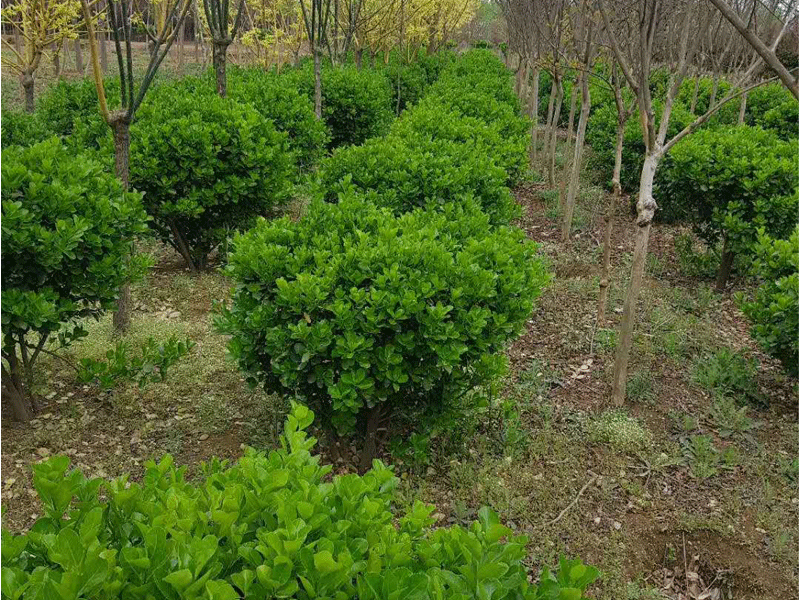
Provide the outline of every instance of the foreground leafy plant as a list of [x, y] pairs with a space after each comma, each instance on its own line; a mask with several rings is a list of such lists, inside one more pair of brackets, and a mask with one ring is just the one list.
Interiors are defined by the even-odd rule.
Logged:
[[115, 348], [108, 350], [106, 354], [107, 361], [85, 358], [81, 360], [78, 378], [81, 383], [96, 383], [103, 389], [110, 390], [123, 381], [135, 381], [141, 388], [152, 382], [164, 381], [169, 368], [193, 349], [195, 343], [188, 339], [182, 341], [174, 335], [160, 345], [151, 336], [141, 346], [141, 355], [130, 357], [131, 346], [125, 341], [118, 342]]
[[314, 413], [296, 403], [287, 419], [280, 449], [266, 454], [249, 449], [234, 466], [215, 459], [203, 466], [203, 479], [194, 485], [184, 480], [184, 467], [176, 468], [168, 454], [160, 463], [148, 462], [142, 483], [130, 483], [127, 476], [111, 481], [85, 478], [79, 470], [68, 471], [69, 458], [60, 456], [34, 466], [34, 483], [46, 513], [25, 536], [2, 532], [2, 598], [7, 599], [53, 600], [145, 598], [178, 600], [237, 600], [241, 598], [320, 598], [386, 600], [390, 598], [524, 600], [581, 599], [599, 572], [577, 560], [561, 560], [557, 574], [544, 569], [539, 586], [531, 584], [523, 563], [527, 539], [501, 524], [496, 514], [484, 507], [469, 530], [458, 526], [431, 530], [433, 506], [417, 501], [409, 513], [399, 517], [390, 511], [392, 492], [399, 480], [378, 460], [367, 474], [328, 477], [331, 466], [319, 466], [319, 458], [310, 453], [316, 441], [305, 433]]
[[353, 434], [359, 421], [367, 430], [364, 459], [369, 464], [378, 425], [390, 416], [405, 417], [417, 425], [426, 413], [436, 413], [454, 404], [469, 390], [496, 377], [504, 368], [503, 346], [520, 331], [549, 275], [532, 245], [517, 228], [489, 226], [489, 217], [473, 205], [446, 204], [437, 211], [414, 211], [398, 217], [351, 192], [345, 192], [337, 205], [317, 201], [299, 223], [286, 218], [270, 223], [264, 220], [249, 233], [235, 237], [227, 271], [237, 283], [232, 306], [222, 311], [217, 325], [233, 336], [229, 348], [253, 384], [262, 383], [267, 390], [301, 397], [324, 414], [340, 434]]

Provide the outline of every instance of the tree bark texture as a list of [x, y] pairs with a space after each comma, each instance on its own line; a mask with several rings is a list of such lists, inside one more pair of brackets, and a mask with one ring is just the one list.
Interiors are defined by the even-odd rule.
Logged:
[[[130, 119], [123, 110], [113, 114], [111, 125], [114, 140], [115, 154], [115, 171], [117, 176], [121, 181], [125, 190], [129, 190], [129, 175]], [[113, 316], [114, 331], [118, 334], [126, 331], [130, 324], [131, 300], [130, 285], [126, 282], [120, 287], [117, 309]]]
[[637, 207], [636, 236], [631, 276], [623, 310], [614, 367], [612, 396], [614, 404], [621, 406], [625, 401], [628, 365], [633, 339], [633, 331], [636, 318], [636, 308], [643, 279], [651, 226], [656, 208], [656, 204], [652, 194], [654, 179], [660, 156], [648, 152], [645, 157], [640, 180], [640, 187]]
[[562, 233], [562, 241], [567, 242], [570, 237], [573, 217], [577, 195], [580, 185], [579, 177], [581, 168], [583, 149], [589, 113], [591, 106], [591, 99], [588, 81], [588, 75], [580, 76], [581, 84], [581, 109], [577, 134], [574, 147], [572, 170], [565, 206]]
[[213, 57], [212, 58], [215, 74], [217, 94], [225, 98], [227, 94], [226, 60], [226, 56], [229, 43], [227, 40], [214, 40], [212, 46]]

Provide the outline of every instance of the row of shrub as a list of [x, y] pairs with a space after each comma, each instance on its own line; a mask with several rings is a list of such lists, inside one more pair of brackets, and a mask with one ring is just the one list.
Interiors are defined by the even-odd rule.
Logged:
[[304, 432], [315, 416], [307, 408], [295, 405], [287, 419], [281, 448], [266, 455], [250, 449], [233, 466], [216, 459], [203, 466], [200, 481], [186, 481], [184, 467], [176, 468], [170, 455], [158, 462], [148, 461], [142, 481], [87, 479], [80, 471], [70, 470], [68, 457], [55, 457], [34, 466], [34, 483], [45, 513], [26, 535], [2, 534], [2, 595], [3, 599], [53, 600], [146, 598], [172, 600], [238, 600], [242, 598], [321, 598], [383, 600], [391, 598], [533, 600], [583, 597], [583, 592], [598, 576], [597, 569], [563, 559], [556, 574], [543, 570], [538, 584], [531, 583], [524, 563], [527, 539], [501, 524], [495, 513], [483, 508], [473, 526], [432, 529], [434, 507], [417, 501], [404, 516], [392, 512], [393, 491], [399, 480], [378, 460], [366, 475], [329, 475], [332, 467], [319, 465], [319, 457], [310, 454], [316, 441]]
[[[519, 174], [526, 154], [525, 141], [529, 125], [519, 114], [506, 68], [488, 51], [471, 51], [447, 68], [419, 104], [407, 110], [386, 136], [337, 151], [321, 164], [321, 195], [298, 223], [288, 218], [262, 223], [244, 235], [235, 236], [228, 271], [237, 283], [232, 306], [222, 312], [218, 324], [232, 336], [231, 351], [254, 382], [263, 384], [268, 390], [302, 398], [345, 435], [366, 427], [371, 418], [392, 416], [415, 424], [462, 401], [465, 393], [495, 377], [504, 367], [502, 349], [520, 330], [548, 276], [532, 245], [510, 221], [517, 209], [505, 184]], [[472, 115], [461, 112], [453, 90], [473, 89]]]

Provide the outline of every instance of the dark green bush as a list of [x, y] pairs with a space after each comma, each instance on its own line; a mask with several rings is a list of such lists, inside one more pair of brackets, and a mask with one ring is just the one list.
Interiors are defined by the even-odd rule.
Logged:
[[759, 284], [751, 300], [740, 294], [737, 299], [741, 308], [752, 324], [752, 334], [766, 352], [779, 360], [790, 374], [796, 375], [798, 367], [798, 264], [798, 231], [796, 227], [791, 237], [787, 240], [774, 239], [767, 235], [764, 230], [760, 230], [753, 250], [754, 258], [752, 273], [758, 280]]
[[30, 114], [25, 112], [3, 109], [0, 118], [0, 137], [2, 148], [15, 145], [20, 146], [29, 146], [44, 140], [54, 134], [41, 120], [37, 113]]
[[543, 570], [538, 586], [532, 584], [524, 562], [527, 539], [501, 524], [496, 514], [484, 507], [469, 530], [458, 526], [432, 529], [434, 506], [418, 502], [402, 517], [391, 512], [393, 493], [399, 480], [378, 460], [366, 475], [330, 475], [331, 466], [319, 466], [319, 457], [311, 454], [316, 441], [305, 433], [314, 413], [296, 404], [287, 419], [281, 448], [266, 454], [249, 449], [234, 465], [215, 459], [204, 465], [200, 481], [186, 482], [185, 467], [176, 468], [169, 454], [158, 463], [148, 461], [142, 483], [130, 483], [127, 476], [114, 480], [88, 479], [78, 470], [69, 470], [69, 459], [62, 455], [34, 466], [34, 483], [46, 512], [28, 534], [18, 536], [3, 531], [3, 596], [9, 598], [102, 598], [106, 599], [159, 598], [190, 600], [237, 600], [241, 598], [334, 598], [338, 600], [383, 600], [387, 598], [491, 598], [495, 600], [546, 600], [556, 598], [579, 599], [600, 573], [576, 560], [561, 559], [558, 574]]
[[181, 92], [179, 87], [161, 86], [153, 92], [153, 99], [140, 109], [137, 120], [131, 128], [130, 182], [133, 187], [144, 192], [145, 207], [154, 219], [152, 225], [161, 238], [180, 252], [190, 266], [197, 269], [203, 269], [209, 253], [233, 230], [248, 227], [257, 216], [264, 214], [287, 199], [294, 171], [294, 156], [289, 148], [286, 134], [277, 131], [273, 125], [250, 106], [211, 94], [199, 98]]
[[[74, 81], [60, 80], [39, 98], [37, 105], [37, 112], [42, 122], [47, 123], [50, 130], [57, 135], [64, 137], [71, 135], [75, 126], [75, 121], [83, 121], [91, 117], [99, 116], [99, 108], [96, 87], [93, 79], [81, 79]], [[119, 103], [119, 82], [105, 81], [105, 87], [106, 95], [112, 107]]]
[[505, 184], [507, 177], [503, 168], [496, 165], [492, 159], [478, 148], [444, 139], [436, 140], [418, 136], [407, 138], [388, 136], [371, 140], [361, 145], [341, 149], [323, 163], [321, 171], [326, 200], [333, 202], [341, 192], [351, 186], [361, 193], [375, 192], [374, 200], [400, 214], [414, 209], [474, 198], [495, 224], [506, 224], [520, 212]]
[[[85, 333], [78, 325], [80, 319], [98, 314], [114, 306], [120, 285], [141, 272], [146, 262], [140, 258], [123, 260], [131, 251], [133, 238], [146, 230], [146, 214], [142, 207], [140, 194], [123, 192], [120, 182], [89, 157], [68, 151], [55, 137], [26, 148], [13, 146], [2, 151], [2, 318], [4, 359], [8, 356], [23, 357], [22, 346], [34, 346], [44, 337], [58, 335], [63, 345]], [[33, 355], [32, 348], [26, 348], [26, 355]]]
[[[333, 67], [325, 66], [322, 71], [322, 92], [323, 118], [330, 132], [329, 147], [334, 148], [346, 145], [359, 144], [369, 138], [385, 134], [394, 117], [393, 93], [390, 83], [385, 74], [375, 69], [359, 69], [352, 65]], [[286, 77], [303, 93], [313, 100], [314, 90], [313, 66], [306, 64], [301, 68], [287, 73]]]
[[[397, 119], [390, 130], [390, 135], [400, 137], [412, 143], [414, 139], [433, 140], [447, 140], [470, 146], [478, 153], [493, 159], [494, 163], [506, 170], [508, 183], [512, 184], [521, 180], [528, 167], [527, 149], [529, 140], [528, 123], [510, 111], [502, 115], [509, 120], [500, 119], [492, 121], [462, 114], [456, 107], [434, 95], [429, 95], [416, 106]], [[515, 122], [516, 134], [508, 131], [513, 126], [504, 126]]]
[[329, 136], [324, 122], [317, 120], [314, 114], [313, 101], [299, 92], [290, 79], [259, 68], [241, 69], [228, 70], [228, 95], [233, 99], [251, 104], [264, 118], [271, 120], [276, 129], [287, 134], [291, 148], [297, 152], [299, 162], [302, 167], [308, 167], [317, 163], [325, 151]]
[[347, 434], [374, 408], [413, 419], [415, 414], [446, 407], [464, 392], [495, 377], [504, 367], [503, 345], [518, 334], [548, 276], [542, 262], [535, 257], [535, 247], [518, 228], [490, 227], [488, 217], [480, 211], [449, 203], [438, 212], [416, 211], [397, 217], [348, 192], [336, 205], [317, 201], [299, 223], [286, 218], [273, 222], [262, 221], [256, 228], [235, 238], [227, 271], [237, 283], [232, 306], [221, 314], [219, 325], [233, 336], [229, 348], [252, 383], [261, 382], [267, 389], [300, 396], [324, 414], [340, 433]]
[[747, 253], [755, 241], [757, 229], [761, 228], [774, 237], [787, 238], [797, 222], [798, 151], [796, 143], [780, 141], [774, 133], [746, 126], [701, 130], [689, 136], [674, 146], [660, 171], [658, 196], [671, 204], [683, 218], [694, 224], [699, 236], [711, 247], [724, 240], [727, 250], [734, 254]]
[[[482, 49], [474, 49], [465, 53], [444, 69], [436, 83], [432, 85], [430, 93], [457, 103], [464, 113], [480, 117], [482, 114], [471, 114], [468, 109], [474, 99], [479, 96], [490, 97], [499, 103], [506, 104], [517, 113], [520, 107], [519, 100], [513, 90], [511, 73], [493, 52]], [[470, 94], [470, 97], [459, 102], [459, 94]], [[480, 107], [476, 110], [485, 112], [485, 107]]]
[[746, 124], [752, 125], [775, 131], [780, 138], [788, 141], [798, 139], [798, 102], [781, 83], [773, 83], [754, 89], [748, 93], [746, 111]]
[[393, 60], [387, 65], [382, 66], [382, 70], [389, 81], [392, 89], [392, 106], [397, 113], [398, 106], [400, 112], [408, 107], [418, 102], [425, 92], [429, 84], [426, 69], [418, 62], [407, 63], [393, 56]]

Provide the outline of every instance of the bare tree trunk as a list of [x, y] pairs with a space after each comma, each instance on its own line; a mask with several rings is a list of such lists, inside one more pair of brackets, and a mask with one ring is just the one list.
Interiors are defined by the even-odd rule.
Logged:
[[734, 257], [734, 253], [730, 248], [727, 237], [723, 243], [723, 247], [720, 265], [718, 270], [715, 285], [716, 292], [724, 292], [732, 269]]
[[[129, 174], [130, 120], [123, 111], [112, 116], [111, 128], [113, 133], [115, 153], [115, 171], [117, 176], [121, 181], [125, 190], [129, 190]], [[130, 286], [127, 282], [120, 287], [117, 309], [113, 316], [114, 333], [123, 333], [127, 330], [130, 324], [131, 299]]]
[[200, 62], [200, 29], [201, 25], [199, 17], [198, 9], [197, 0], [193, 0], [193, 4], [194, 18], [193, 23], [194, 45], [194, 61], [196, 64]]
[[567, 183], [570, 179], [572, 162], [568, 158], [574, 130], [574, 118], [576, 106], [576, 98], [578, 82], [583, 77], [579, 76], [575, 83], [573, 84], [571, 92], [569, 116], [568, 117], [568, 126], [566, 140], [563, 153], [564, 155], [564, 165], [559, 192], [559, 197], [558, 201], [559, 209], [563, 209], [564, 205], [565, 196], [567, 188]]
[[23, 90], [23, 96], [25, 104], [25, 110], [29, 113], [33, 113], [35, 109], [34, 94], [34, 79], [32, 73], [24, 73], [21, 77], [21, 83]]
[[696, 75], [694, 83], [693, 93], [690, 106], [690, 111], [693, 115], [696, 108], [699, 90], [700, 80], [699, 71]]
[[649, 236], [656, 205], [652, 195], [653, 183], [660, 157], [649, 152], [645, 157], [642, 169], [637, 207], [636, 236], [630, 281], [624, 305], [614, 369], [612, 398], [614, 403], [619, 406], [623, 404], [626, 396], [626, 387], [628, 366], [633, 337], [633, 331], [636, 318], [636, 307], [642, 284], [649, 240]]
[[99, 49], [101, 67], [102, 73], [107, 73], [108, 69], [108, 56], [106, 39], [107, 41], [107, 25], [104, 20], [101, 28], [100, 26], [97, 34], [97, 38]]
[[84, 74], [85, 67], [83, 59], [81, 40], [79, 35], [74, 41], [76, 70], [80, 75]]
[[3, 366], [2, 373], [2, 384], [3, 396], [6, 397], [12, 409], [14, 420], [21, 422], [27, 422], [32, 419], [35, 408], [30, 395], [30, 390], [26, 390], [20, 372], [19, 360], [14, 354], [10, 354], [6, 357], [9, 364], [9, 371]]
[[554, 83], [557, 87], [553, 114], [547, 150], [546, 159], [548, 163], [548, 182], [550, 187], [554, 188], [556, 184], [555, 177], [555, 159], [557, 144], [557, 138], [558, 126], [563, 100], [563, 87], [561, 79], [559, 78]]
[[185, 18], [181, 23], [178, 35], [178, 68], [181, 73], [184, 68], [184, 63], [185, 59], [184, 55], [185, 37]]
[[566, 201], [562, 231], [562, 242], [569, 242], [576, 199], [579, 187], [579, 179], [585, 135], [591, 104], [591, 99], [588, 80], [588, 75], [584, 73], [580, 78], [581, 86], [581, 110], [573, 157], [572, 172]]
[[56, 42], [51, 46], [52, 56], [52, 60], [55, 76], [57, 79], [61, 79], [62, 75], [61, 50], [59, 46], [62, 42]]
[[531, 130], [531, 143], [529, 151], [529, 160], [531, 167], [535, 164], [537, 159], [538, 129], [539, 112], [538, 108], [539, 98], [540, 70], [539, 66], [534, 66], [533, 71], [533, 80], [531, 88], [531, 93], [529, 97], [528, 113], [532, 121]]
[[603, 264], [599, 287], [597, 321], [598, 325], [604, 325], [605, 321], [611, 274], [611, 253], [613, 226], [613, 222], [621, 194], [621, 177], [622, 155], [624, 141], [625, 119], [620, 115], [618, 119], [615, 147], [615, 161], [612, 179], [613, 193], [611, 201], [604, 216], [605, 228], [603, 247]]
[[321, 71], [321, 53], [315, 41], [313, 49], [314, 71], [315, 84], [314, 95], [315, 114], [318, 120], [322, 118], [322, 94]]
[[743, 93], [741, 97], [740, 104], [738, 119], [738, 125], [744, 125], [745, 121], [745, 117], [747, 102], [747, 93]]
[[713, 83], [708, 106], [703, 110], [707, 110], [715, 105], [719, 84], [719, 75], [715, 71], [713, 78]]
[[367, 471], [371, 466], [374, 459], [377, 453], [377, 432], [381, 421], [382, 411], [382, 404], [377, 404], [373, 407], [368, 409], [364, 442], [360, 462], [360, 469], [362, 473]]
[[227, 91], [226, 64], [226, 56], [229, 43], [225, 41], [214, 40], [212, 46], [213, 56], [212, 61], [214, 67], [217, 93], [222, 97], [226, 97]]

